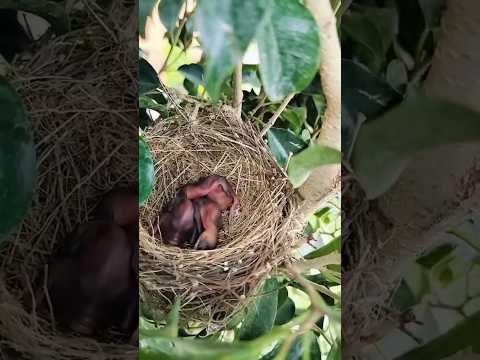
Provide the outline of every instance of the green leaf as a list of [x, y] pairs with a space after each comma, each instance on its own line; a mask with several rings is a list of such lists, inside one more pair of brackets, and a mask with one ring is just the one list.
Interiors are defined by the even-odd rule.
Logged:
[[202, 65], [198, 64], [187, 64], [179, 67], [178, 70], [180, 72], [185, 76], [185, 78], [192, 82], [195, 86], [202, 85], [203, 85], [204, 81], [203, 82], [204, 72]]
[[241, 61], [243, 55], [254, 36], [265, 15], [266, 1], [220, 0], [199, 0], [195, 14], [195, 25], [200, 34], [202, 46], [207, 56], [205, 75], [206, 89], [213, 100], [218, 100], [222, 84], [233, 71], [235, 65]]
[[300, 92], [308, 86], [317, 72], [320, 64], [320, 39], [318, 26], [309, 11], [298, 1], [282, 0], [271, 0], [270, 5], [270, 10], [256, 37], [259, 49], [260, 61], [259, 69], [264, 84], [265, 92], [271, 100], [278, 101], [294, 92]]
[[278, 304], [277, 311], [275, 319], [275, 325], [282, 325], [288, 323], [295, 315], [295, 305], [292, 299], [288, 298], [288, 292], [286, 288], [279, 289], [278, 300]]
[[447, 244], [442, 244], [426, 254], [420, 257], [416, 261], [417, 263], [428, 269], [432, 268], [438, 263], [452, 253], [456, 249], [457, 245]]
[[165, 329], [166, 337], [172, 338], [176, 338], [178, 336], [178, 332], [179, 328], [178, 326], [180, 317], [180, 301], [177, 299], [174, 304], [168, 316], [167, 320], [167, 324], [164, 329]]
[[306, 148], [307, 144], [301, 138], [294, 134], [291, 130], [276, 128], [270, 128], [267, 134], [268, 144], [271, 151], [278, 163], [282, 168], [286, 168], [290, 156], [295, 154]]
[[394, 89], [398, 89], [403, 86], [408, 82], [408, 75], [407, 70], [405, 65], [402, 61], [398, 59], [393, 59], [389, 64], [387, 68], [386, 77], [387, 81]]
[[156, 70], [144, 59], [139, 59], [139, 95], [144, 95], [149, 92], [159, 87], [160, 83]]
[[341, 252], [341, 237], [336, 237], [336, 238], [320, 248], [306, 255], [304, 258], [308, 260], [309, 259], [313, 259], [325, 256], [334, 252]]
[[305, 122], [307, 116], [307, 112], [305, 107], [288, 107], [281, 113], [281, 118], [285, 120], [289, 123], [292, 130], [296, 135], [300, 135], [302, 129]]
[[338, 341], [334, 343], [334, 344], [330, 350], [329, 354], [328, 352], [327, 360], [340, 360], [342, 359], [341, 354], [341, 346], [339, 342]]
[[381, 78], [371, 72], [368, 68], [363, 65], [350, 60], [342, 60], [342, 106], [345, 105], [353, 114], [362, 113], [368, 118], [378, 115], [393, 104], [399, 102], [402, 98], [400, 94]]
[[365, 123], [360, 129], [352, 156], [352, 161], [356, 176], [366, 193], [368, 199], [373, 199], [384, 193], [393, 185], [409, 162], [418, 152], [448, 144], [478, 141], [480, 137], [480, 114], [455, 104], [418, 94], [402, 103], [373, 121]]
[[360, 64], [350, 60], [342, 60], [342, 141], [342, 150], [345, 151], [349, 149], [356, 129], [358, 125], [358, 113], [362, 114], [368, 119], [378, 115], [394, 103], [398, 102], [402, 99], [401, 95], [382, 79], [375, 75], [366, 67]]
[[252, 340], [271, 331], [273, 327], [275, 320], [278, 301], [278, 281], [274, 278], [267, 280], [253, 303], [248, 306], [247, 313], [237, 334], [235, 335], [241, 340]]
[[31, 203], [37, 176], [35, 147], [30, 122], [28, 118], [21, 98], [5, 79], [0, 76], [0, 205], [0, 242], [17, 226], [22, 222]]
[[277, 328], [263, 336], [251, 341], [239, 341], [232, 344], [217, 342], [210, 339], [178, 338], [173, 339], [165, 338], [159, 329], [140, 329], [139, 345], [140, 349], [139, 359], [144, 360], [248, 360], [257, 359], [267, 348], [277, 341], [282, 341], [289, 333], [288, 329]]
[[375, 72], [379, 71], [386, 58], [386, 54], [392, 45], [394, 39], [398, 30], [398, 21], [397, 14], [394, 8], [379, 8], [367, 6], [357, 8], [362, 11], [352, 11], [344, 15], [342, 19], [342, 31], [357, 43], [357, 56]]
[[319, 344], [318, 339], [314, 332], [312, 330], [304, 335], [303, 335], [302, 339], [304, 352], [303, 356], [300, 360], [314, 360], [321, 359], [321, 353]]
[[261, 82], [257, 74], [257, 66], [253, 66], [245, 65], [242, 68], [242, 90], [247, 92], [254, 91], [255, 95], [259, 95], [261, 88]]
[[445, 0], [418, 0], [420, 7], [422, 10], [425, 20], [426, 26], [429, 30], [439, 26], [442, 12], [442, 9], [445, 5]]
[[465, 319], [442, 335], [437, 337], [423, 345], [419, 346], [396, 358], [398, 360], [406, 360], [443, 359], [455, 354], [459, 351], [478, 344], [478, 335], [480, 331], [480, 311], [479, 311], [465, 318]]
[[157, 0], [140, 0], [139, 3], [139, 31], [140, 35], [144, 36], [145, 30], [145, 25], [147, 17], [147, 16], [151, 15], [152, 12]]
[[161, 0], [159, 4], [159, 16], [161, 21], [166, 28], [169, 33], [173, 34], [176, 27], [176, 23], [179, 17], [179, 14], [184, 1], [182, 0]]
[[288, 175], [291, 182], [295, 188], [299, 187], [306, 181], [312, 170], [323, 165], [334, 164], [340, 163], [341, 159], [341, 155], [340, 151], [318, 144], [312, 144], [311, 146], [292, 157], [288, 167]]
[[393, 302], [394, 308], [400, 311], [404, 311], [412, 307], [417, 304], [417, 301], [415, 295], [403, 278], [400, 284], [395, 293], [393, 297]]
[[139, 190], [140, 194], [139, 199], [140, 205], [143, 205], [148, 198], [153, 188], [155, 181], [153, 160], [148, 145], [141, 136], [139, 139]]

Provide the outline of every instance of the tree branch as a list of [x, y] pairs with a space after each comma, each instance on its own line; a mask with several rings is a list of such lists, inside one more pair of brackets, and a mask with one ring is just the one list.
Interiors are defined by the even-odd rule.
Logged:
[[281, 114], [288, 104], [292, 99], [294, 97], [295, 93], [291, 93], [286, 97], [269, 120], [261, 132], [261, 137], [265, 136], [268, 131], [275, 123], [277, 119]]
[[[321, 46], [321, 62], [320, 73], [323, 91], [325, 95], [327, 105], [320, 133], [315, 141], [319, 144], [341, 150], [341, 51], [337, 30], [335, 17], [329, 0], [307, 0], [306, 5], [314, 17], [320, 30]], [[304, 200], [298, 214], [298, 220], [302, 223], [306, 224], [311, 215], [321, 207], [322, 203], [331, 198], [340, 190], [340, 164], [321, 166], [314, 171], [298, 191], [299, 196]]]
[[236, 116], [241, 120], [242, 108], [243, 93], [242, 88], [242, 62], [240, 61], [235, 68], [234, 79], [234, 91], [233, 108], [234, 106]]

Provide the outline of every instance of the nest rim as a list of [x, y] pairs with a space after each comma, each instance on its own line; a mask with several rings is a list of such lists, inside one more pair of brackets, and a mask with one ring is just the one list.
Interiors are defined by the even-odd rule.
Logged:
[[[161, 174], [163, 181], [156, 185], [144, 207], [140, 209], [141, 228], [140, 233], [140, 281], [142, 302], [156, 309], [162, 309], [160, 318], [164, 317], [173, 304], [173, 297], [179, 295], [183, 302], [181, 317], [184, 322], [193, 321], [206, 326], [209, 333], [222, 328], [247, 303], [263, 280], [276, 270], [278, 266], [292, 259], [292, 250], [297, 241], [293, 218], [297, 207], [297, 199], [286, 174], [280, 169], [261, 138], [250, 122], [240, 120], [229, 105], [217, 107], [205, 105], [198, 109], [198, 103], [188, 104], [187, 98], [186, 110], [166, 121], [158, 122], [152, 127], [145, 130], [144, 136], [153, 155], [156, 178]], [[219, 245], [215, 250], [203, 251], [180, 248], [165, 244], [151, 235], [154, 221], [159, 212], [173, 196], [177, 188], [209, 175], [224, 175], [239, 195], [241, 210], [240, 215], [224, 214], [224, 231], [220, 233]], [[185, 118], [185, 114], [195, 114], [193, 119]], [[188, 106], [196, 107], [195, 111], [189, 111]], [[187, 165], [196, 162], [202, 165]], [[256, 215], [260, 220], [252, 220]], [[250, 255], [244, 254], [247, 248]]]

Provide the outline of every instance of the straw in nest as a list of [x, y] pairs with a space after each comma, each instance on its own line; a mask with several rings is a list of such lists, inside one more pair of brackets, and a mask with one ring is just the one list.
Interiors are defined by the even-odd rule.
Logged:
[[[64, 334], [56, 330], [52, 313], [40, 314], [36, 304], [36, 292], [45, 292], [48, 270], [47, 264], [58, 243], [78, 224], [85, 221], [101, 195], [117, 185], [136, 183], [137, 179], [137, 135], [136, 87], [137, 49], [130, 44], [136, 44], [136, 14], [119, 1], [111, 15], [96, 10], [87, 12], [84, 28], [59, 37], [43, 48], [27, 63], [17, 64], [12, 82], [24, 98], [33, 125], [38, 159], [38, 176], [36, 196], [28, 216], [10, 244], [0, 248], [1, 273], [0, 278], [0, 347], [4, 354], [20, 357], [40, 359], [85, 359], [102, 357], [102, 359], [137, 359], [137, 349], [133, 346], [98, 342], [92, 339]], [[85, 1], [87, 9], [95, 4]]]
[[[290, 259], [294, 238], [292, 228], [292, 215], [295, 208], [294, 193], [286, 175], [281, 171], [267, 150], [261, 138], [248, 122], [238, 121], [231, 108], [225, 106], [219, 109], [204, 108], [195, 119], [186, 121], [180, 117], [160, 121], [152, 128], [146, 131], [145, 136], [154, 158], [156, 185], [145, 207], [141, 208], [140, 261], [140, 287], [142, 303], [148, 308], [165, 313], [170, 307], [175, 297], [181, 297], [183, 318], [207, 325], [211, 331], [220, 327], [247, 301], [258, 284], [280, 264]], [[241, 213], [235, 217], [230, 213], [224, 214], [224, 226], [220, 234], [217, 248], [209, 251], [183, 249], [166, 244], [151, 236], [153, 224], [160, 211], [173, 197], [176, 191], [182, 186], [213, 174], [224, 176], [233, 186], [240, 200]], [[171, 123], [180, 123], [177, 127]]]

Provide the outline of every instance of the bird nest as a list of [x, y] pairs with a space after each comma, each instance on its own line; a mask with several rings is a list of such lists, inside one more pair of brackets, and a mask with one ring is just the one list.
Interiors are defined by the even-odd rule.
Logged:
[[9, 79], [23, 98], [32, 123], [37, 155], [38, 169], [37, 187], [32, 206], [24, 222], [10, 241], [0, 247], [0, 346], [2, 355], [9, 358], [62, 359], [137, 359], [137, 347], [118, 343], [114, 338], [100, 341], [61, 332], [56, 328], [52, 309], [41, 310], [37, 303], [38, 295], [47, 292], [48, 263], [65, 236], [79, 224], [87, 220], [101, 196], [113, 187], [137, 183], [137, 148], [138, 144], [136, 76], [138, 50], [136, 46], [136, 14], [119, 2], [110, 14], [97, 10], [87, 11], [82, 28], [52, 40], [30, 58], [17, 62]]
[[[351, 172], [346, 168], [342, 168], [342, 237], [343, 241], [342, 258], [342, 320], [350, 325], [342, 330], [342, 341], [349, 356], [358, 354], [358, 346], [369, 338], [372, 332], [388, 317], [384, 310], [391, 306], [391, 289], [389, 285], [384, 283], [382, 279], [375, 275], [377, 267], [377, 260], [380, 252], [391, 235], [392, 229], [391, 222], [385, 216], [375, 200], [366, 200], [364, 192]], [[375, 284], [377, 296], [370, 296], [372, 284]]]
[[[212, 332], [222, 326], [249, 300], [256, 287], [281, 264], [290, 259], [295, 240], [293, 213], [295, 209], [294, 191], [287, 178], [270, 154], [261, 138], [249, 122], [238, 120], [230, 107], [213, 108], [207, 106], [190, 118], [178, 115], [168, 119], [161, 119], [151, 128], [146, 130], [145, 137], [154, 158], [156, 185], [146, 204], [140, 209], [140, 296], [144, 311], [157, 312], [156, 316], [162, 319], [176, 298], [180, 298], [182, 305], [182, 318], [191, 322], [199, 322]], [[171, 246], [152, 236], [153, 225], [161, 210], [173, 198], [176, 191], [182, 186], [210, 175], [223, 175], [233, 187], [239, 199], [241, 210], [239, 214], [228, 212], [223, 215], [223, 228], [220, 232], [218, 244], [214, 250], [202, 251]], [[197, 112], [198, 103], [196, 109], [179, 110], [181, 114]]]

